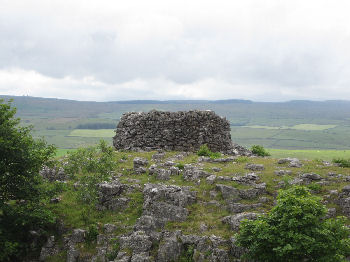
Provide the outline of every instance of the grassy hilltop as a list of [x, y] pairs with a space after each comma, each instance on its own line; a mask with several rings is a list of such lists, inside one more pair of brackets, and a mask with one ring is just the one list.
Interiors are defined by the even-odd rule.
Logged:
[[[339, 194], [348, 183], [350, 175], [350, 168], [344, 168], [317, 160], [309, 160], [301, 161], [302, 167], [289, 167], [287, 163], [279, 164], [277, 159], [269, 157], [240, 157], [221, 162], [214, 159], [203, 159], [194, 153], [186, 154], [179, 152], [167, 152], [160, 158], [151, 157], [158, 152], [113, 152], [110, 160], [116, 164], [108, 179], [113, 175], [118, 182], [131, 188], [117, 197], [129, 199], [126, 206], [113, 210], [97, 210], [95, 201], [82, 201], [81, 197], [85, 190], [76, 186], [83, 183], [87, 183], [88, 174], [83, 172], [72, 174], [63, 187], [58, 184], [57, 196], [61, 201], [49, 204], [49, 208], [62, 220], [67, 230], [65, 234], [69, 236], [76, 228], [84, 229], [89, 234], [96, 234], [91, 240], [77, 245], [81, 257], [89, 258], [95, 256], [102, 244], [95, 239], [98, 234], [106, 235], [110, 239], [106, 254], [109, 259], [115, 259], [118, 252], [134, 253], [132, 249], [119, 245], [124, 236], [132, 233], [139, 218], [143, 216], [145, 211], [145, 192], [146, 184], [187, 187], [196, 194], [196, 201], [186, 206], [189, 215], [182, 221], [168, 221], [161, 230], [172, 232], [180, 230], [182, 235], [193, 235], [210, 238], [214, 235], [228, 242], [235, 232], [231, 225], [223, 222], [224, 218], [241, 212], [245, 213], [267, 213], [274, 204], [278, 189], [287, 188], [293, 184], [302, 184], [307, 186], [313, 193], [321, 198], [331, 212], [332, 217], [344, 214], [342, 207], [337, 204]], [[134, 168], [134, 160], [137, 156], [149, 160], [145, 167], [149, 168], [154, 164], [161, 168], [167, 169], [171, 166], [178, 167], [180, 172], [165, 179], [159, 174], [148, 171], [140, 175]], [[240, 206], [242, 210], [236, 211], [229, 208], [229, 200], [222, 189], [222, 185], [244, 193], [251, 192], [255, 193], [235, 200], [234, 206]], [[188, 164], [203, 171], [206, 175], [196, 178], [186, 177], [186, 168]], [[192, 259], [197, 253], [187, 248], [182, 253], [178, 261], [197, 261]], [[253, 172], [258, 178], [251, 184], [243, 184], [239, 179]], [[62, 250], [47, 261], [64, 261], [67, 256], [67, 250]], [[156, 242], [150, 249], [150, 256], [154, 258], [159, 256], [161, 243]], [[71, 156], [63, 160], [63, 167], [69, 170], [70, 166], [69, 162], [78, 159]], [[262, 165], [264, 170], [252, 171], [248, 168], [249, 164]], [[106, 224], [111, 224], [115, 226], [113, 233], [106, 231]], [[209, 262], [214, 253], [208, 252], [202, 256]], [[222, 244], [221, 249], [231, 253], [230, 245]], [[315, 180], [306, 179], [304, 174], [316, 174]], [[264, 184], [266, 188], [262, 191], [250, 191]], [[209, 174], [214, 175], [214, 181], [208, 179]], [[236, 261], [230, 255], [230, 261]], [[350, 224], [349, 218], [346, 223]]]

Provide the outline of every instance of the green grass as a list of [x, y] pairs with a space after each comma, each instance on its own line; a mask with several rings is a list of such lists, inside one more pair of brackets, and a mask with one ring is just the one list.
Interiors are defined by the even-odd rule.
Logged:
[[267, 149], [267, 150], [271, 155], [271, 157], [275, 158], [294, 157], [302, 159], [318, 159], [327, 160], [329, 161], [335, 158], [350, 158], [350, 150], [294, 150], [274, 149]]
[[328, 125], [310, 124], [297, 124], [299, 125], [289, 126], [270, 126], [258, 125], [242, 126], [247, 128], [264, 129], [276, 130], [291, 129], [298, 130], [313, 131], [317, 130], [320, 131], [334, 128], [338, 125]]
[[72, 131], [71, 131], [69, 135], [67, 136], [80, 137], [113, 137], [115, 134], [114, 129], [99, 129], [95, 130], [89, 129], [76, 129]]
[[75, 149], [70, 149], [58, 148], [56, 152], [56, 157], [61, 157], [65, 155], [69, 152], [75, 151]]

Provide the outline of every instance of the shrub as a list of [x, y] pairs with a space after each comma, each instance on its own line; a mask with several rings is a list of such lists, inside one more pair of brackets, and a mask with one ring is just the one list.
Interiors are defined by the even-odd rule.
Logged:
[[90, 243], [94, 241], [96, 241], [98, 234], [99, 234], [97, 226], [94, 224], [93, 224], [89, 226], [87, 232], [86, 237], [86, 241]]
[[21, 127], [19, 119], [14, 117], [17, 110], [11, 107], [11, 101], [6, 103], [0, 99], [0, 261], [22, 261], [25, 259], [30, 260], [32, 253], [37, 251], [30, 244], [32, 240], [29, 232], [33, 230], [43, 233], [43, 237], [46, 231], [53, 225], [55, 219], [53, 215], [45, 206], [45, 200], [46, 194], [43, 187], [43, 181], [39, 174], [39, 170], [47, 163], [49, 159], [55, 155], [55, 150], [54, 146], [47, 145], [45, 141], [33, 139], [30, 127]]
[[179, 163], [174, 166], [178, 168], [181, 170], [185, 169], [184, 168], [184, 164], [183, 163]]
[[205, 144], [201, 146], [197, 153], [198, 156], [206, 156], [214, 159], [217, 158], [221, 157], [221, 153], [219, 152], [212, 152], [207, 145], [208, 144]]
[[85, 148], [80, 148], [73, 152], [68, 152], [67, 160], [64, 166], [65, 172], [72, 175], [80, 173], [96, 173], [102, 175], [107, 175], [111, 173], [115, 168], [117, 164], [114, 158], [114, 151], [112, 147], [108, 146], [104, 140], [100, 140], [100, 142], [97, 146], [93, 146]]
[[277, 200], [277, 205], [266, 215], [262, 216], [254, 221], [250, 221], [246, 220], [242, 222], [239, 234], [236, 235], [237, 244], [248, 249], [245, 258], [262, 261], [324, 261], [344, 261], [345, 256], [349, 254], [350, 250], [349, 230], [344, 225], [345, 219], [341, 218], [325, 220], [326, 207], [321, 204], [321, 199], [312, 195], [306, 187], [296, 186], [289, 189], [280, 191]]
[[101, 140], [99, 145], [91, 147], [78, 149], [77, 151], [68, 153], [65, 165], [64, 166], [65, 172], [73, 176], [77, 175], [80, 180], [77, 195], [80, 202], [87, 204], [96, 204], [98, 197], [98, 191], [97, 184], [109, 180], [114, 170], [117, 166], [117, 162], [114, 158], [114, 151], [112, 147], [108, 146], [104, 140]]
[[263, 146], [259, 145], [253, 145], [251, 148], [251, 150], [254, 155], [261, 156], [261, 157], [270, 156], [270, 153], [266, 151], [266, 150]]
[[333, 163], [339, 164], [340, 167], [346, 167], [346, 168], [350, 167], [350, 159], [347, 159], [340, 158], [336, 159], [333, 159]]

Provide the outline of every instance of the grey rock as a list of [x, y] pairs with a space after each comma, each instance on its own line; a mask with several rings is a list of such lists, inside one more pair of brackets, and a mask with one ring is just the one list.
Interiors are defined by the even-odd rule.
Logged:
[[321, 180], [323, 178], [319, 175], [314, 173], [304, 173], [306, 174], [302, 174], [301, 177], [300, 175], [301, 179], [306, 179], [310, 180], [315, 181]]
[[141, 113], [133, 112], [123, 114], [118, 124], [113, 142], [114, 145], [117, 150], [141, 150], [158, 149], [180, 151], [198, 151], [201, 145], [206, 144], [214, 152], [220, 152], [230, 154], [235, 154], [250, 155], [251, 151], [232, 143], [230, 131], [230, 124], [226, 119], [220, 117], [211, 111], [195, 111], [163, 112], [153, 110], [147, 113]]
[[241, 184], [248, 185], [255, 185], [255, 184], [260, 178], [257, 174], [253, 173], [249, 173], [243, 176], [235, 176], [231, 178], [231, 180]]
[[117, 226], [113, 224], [107, 224], [109, 223], [105, 224], [104, 224], [103, 228], [105, 233], [110, 234], [108, 233], [112, 233], [117, 230]]
[[130, 262], [131, 258], [132, 257], [125, 252], [121, 251], [122, 252], [118, 252], [116, 259], [115, 258], [114, 262]]
[[160, 160], [164, 159], [165, 155], [164, 151], [163, 153], [156, 153], [152, 155], [152, 159], [155, 160]]
[[160, 245], [158, 251], [157, 261], [167, 262], [176, 261], [177, 261], [183, 249], [182, 243], [178, 240], [180, 233], [178, 232], [166, 232]]
[[243, 199], [253, 199], [260, 195], [265, 194], [266, 192], [266, 184], [264, 183], [260, 183], [262, 184], [255, 184], [254, 188], [243, 190], [239, 190], [239, 197]]
[[155, 261], [149, 256], [149, 252], [141, 252], [143, 253], [138, 253], [133, 255], [131, 259], [131, 262], [146, 262]]
[[213, 167], [212, 170], [214, 172], [220, 172], [222, 169], [218, 167]]
[[180, 169], [177, 167], [172, 166], [171, 168], [170, 166], [170, 171], [171, 175], [179, 175], [180, 173]]
[[137, 174], [143, 174], [147, 173], [147, 169], [144, 167], [137, 167], [139, 168], [134, 168], [134, 172]]
[[278, 164], [284, 164], [288, 163], [288, 166], [291, 167], [299, 168], [303, 165], [302, 164], [299, 159], [295, 158], [283, 158], [278, 160]]
[[157, 179], [160, 180], [168, 180], [170, 179], [171, 171], [167, 169], [157, 169], [156, 174]]
[[122, 184], [117, 180], [112, 180], [114, 181], [100, 183], [98, 186], [98, 203], [97, 207], [99, 210], [103, 210], [107, 209], [112, 210], [119, 210], [125, 208], [128, 203], [129, 199], [121, 196], [121, 195], [129, 189], [129, 186]]
[[290, 175], [293, 173], [289, 170], [277, 170], [273, 172], [275, 173], [275, 174], [279, 176]]
[[73, 246], [70, 246], [67, 252], [67, 260], [65, 261], [70, 262], [74, 262], [78, 261], [79, 255], [80, 254], [78, 250]]
[[137, 231], [144, 231], [148, 234], [156, 230], [156, 221], [154, 217], [152, 216], [151, 216], [144, 215], [139, 218], [138, 219], [134, 227], [134, 230]]
[[328, 219], [328, 218], [332, 218], [336, 216], [336, 208], [329, 208], [328, 210], [327, 208], [327, 213], [325, 218]]
[[47, 241], [44, 245], [41, 250], [39, 259], [40, 261], [44, 261], [48, 258], [58, 253], [59, 252], [59, 248], [56, 245], [55, 241], [55, 237], [53, 236], [49, 236], [51, 237], [48, 237]]
[[173, 161], [166, 161], [164, 164], [165, 167], [171, 167], [176, 165], [177, 164]]
[[65, 181], [68, 179], [68, 175], [66, 175], [63, 168], [61, 167], [55, 167], [51, 168], [47, 166], [45, 166], [40, 170], [39, 174], [45, 179], [51, 182], [56, 181]]
[[148, 160], [144, 158], [139, 157], [135, 157], [133, 160], [133, 165], [135, 170], [136, 169], [140, 167], [147, 167], [148, 163]]
[[152, 164], [149, 168], [149, 174], [151, 175], [155, 173], [156, 173], [157, 169], [157, 165], [156, 164]]
[[144, 195], [143, 215], [151, 216], [155, 218], [157, 226], [161, 226], [167, 221], [183, 221], [187, 219], [188, 213], [186, 206], [195, 202], [196, 200], [196, 192], [190, 190], [190, 187], [181, 187], [172, 185], [168, 186], [160, 184], [146, 184], [143, 191]]
[[288, 164], [292, 162], [297, 162], [300, 160], [296, 158], [283, 158], [278, 160], [278, 164], [285, 164], [289, 163]]
[[183, 176], [184, 180], [189, 181], [195, 181], [199, 179], [208, 177], [213, 174], [211, 174], [200, 169], [191, 167], [191, 168], [186, 167]]
[[246, 164], [245, 169], [248, 169], [252, 171], [260, 171], [264, 170], [264, 165], [260, 164], [248, 164], [250, 163]]
[[73, 243], [79, 243], [84, 242], [86, 233], [86, 230], [80, 229], [74, 229], [71, 235], [70, 240]]
[[199, 229], [200, 232], [203, 233], [207, 231], [208, 229], [208, 227], [205, 223], [201, 223]]
[[213, 184], [214, 183], [216, 179], [216, 175], [211, 175], [206, 178], [206, 182], [209, 184]]
[[148, 252], [152, 246], [152, 242], [150, 236], [146, 235], [144, 231], [137, 231], [130, 234], [132, 235], [127, 236], [123, 236], [119, 238], [120, 242], [120, 245], [121, 249], [128, 248], [130, 248], [133, 252], [134, 253]]
[[239, 196], [240, 192], [239, 190], [233, 187], [221, 184], [217, 184], [216, 187], [217, 190], [221, 192], [224, 199], [235, 199], [239, 200], [240, 198]]
[[231, 243], [230, 248], [230, 252], [231, 256], [233, 256], [235, 258], [239, 258], [246, 253], [246, 249], [238, 246], [237, 247], [236, 240], [234, 237], [231, 237], [230, 240]]
[[230, 225], [231, 229], [235, 231], [238, 231], [240, 226], [241, 221], [245, 219], [252, 220], [253, 220], [257, 219], [258, 215], [257, 213], [240, 213], [240, 214], [224, 217], [222, 220], [222, 222], [227, 224]]

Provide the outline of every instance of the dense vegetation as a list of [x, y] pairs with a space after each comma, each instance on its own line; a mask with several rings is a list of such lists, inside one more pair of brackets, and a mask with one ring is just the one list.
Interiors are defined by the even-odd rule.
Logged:
[[43, 140], [34, 140], [31, 135], [31, 129], [27, 127], [18, 127], [19, 119], [13, 117], [17, 111], [12, 108], [10, 102], [6, 103], [2, 100], [0, 102], [0, 193], [0, 261], [14, 261], [21, 260], [24, 256], [28, 257], [33, 250], [30, 244], [37, 237], [35, 233], [30, 234], [30, 231], [37, 232], [41, 231], [41, 236], [45, 238], [45, 231], [54, 223], [54, 218], [52, 214], [45, 206], [45, 201], [48, 196], [47, 192], [44, 188], [39, 172], [43, 165], [48, 162], [55, 152], [55, 148], [46, 144]]
[[241, 225], [239, 234], [237, 236], [237, 244], [238, 244], [248, 249], [247, 258], [262, 261], [290, 262], [295, 261], [345, 261], [344, 255], [349, 254], [350, 248], [349, 229], [344, 226], [344, 220], [340, 218], [334, 219], [324, 219], [326, 212], [326, 208], [321, 202], [321, 198], [312, 195], [306, 187], [296, 186], [280, 192], [277, 198], [277, 203], [268, 214], [261, 217], [254, 221], [244, 221]]

